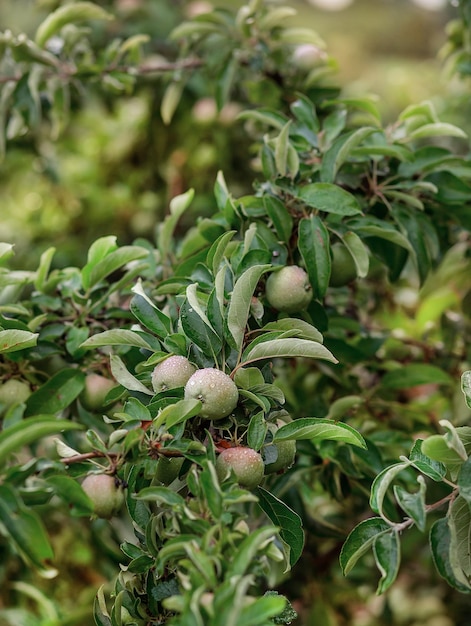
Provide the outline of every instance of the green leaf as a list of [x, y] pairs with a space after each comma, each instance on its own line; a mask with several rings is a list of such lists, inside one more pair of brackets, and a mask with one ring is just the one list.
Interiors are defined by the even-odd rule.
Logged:
[[362, 127], [356, 130], [351, 131], [337, 138], [329, 149], [325, 152], [320, 173], [321, 182], [333, 183], [338, 171], [350, 156], [352, 150], [358, 146], [368, 136], [377, 131], [375, 127]]
[[419, 483], [419, 491], [415, 493], [410, 493], [401, 486], [397, 485], [393, 487], [394, 494], [399, 505], [402, 509], [414, 522], [421, 532], [425, 532], [426, 518], [425, 498], [426, 488], [425, 482], [422, 476], [418, 476], [417, 480]]
[[448, 443], [444, 435], [435, 434], [428, 437], [422, 441], [421, 449], [424, 454], [435, 461], [442, 463], [448, 468], [454, 468], [459, 466], [463, 463], [464, 459], [460, 457], [457, 451], [448, 445]]
[[423, 125], [409, 133], [402, 141], [406, 142], [429, 137], [445, 136], [456, 137], [467, 139], [467, 134], [460, 128], [450, 123], [438, 122]]
[[0, 353], [10, 353], [31, 347], [37, 345], [37, 339], [40, 335], [37, 333], [33, 333], [28, 331], [15, 329], [10, 329], [6, 330], [0, 330]]
[[167, 262], [168, 256], [172, 245], [174, 232], [178, 222], [181, 217], [190, 205], [194, 197], [194, 189], [189, 189], [188, 191], [173, 198], [170, 202], [169, 208], [170, 213], [159, 226], [158, 233], [158, 246], [163, 262]]
[[317, 215], [312, 215], [308, 218], [302, 218], [299, 223], [298, 232], [298, 247], [306, 267], [313, 290], [314, 297], [322, 300], [328, 288], [331, 271], [330, 238], [323, 221]]
[[32, 510], [25, 507], [10, 485], [4, 484], [0, 486], [0, 521], [9, 538], [24, 560], [35, 568], [42, 577], [49, 578], [56, 576], [57, 572], [50, 564], [54, 556], [46, 531], [40, 519]]
[[381, 382], [382, 387], [388, 389], [405, 389], [424, 384], [435, 384], [454, 385], [454, 380], [447, 372], [436, 366], [428, 364], [423, 364], [413, 363], [415, 364], [403, 365], [397, 369], [391, 370], [384, 375]]
[[30, 416], [37, 414], [54, 414], [59, 413], [69, 406], [79, 395], [85, 386], [85, 375], [79, 370], [70, 368], [61, 370], [53, 376], [30, 396], [27, 401], [25, 415]]
[[110, 355], [110, 365], [112, 374], [116, 381], [128, 390], [143, 393], [147, 395], [153, 396], [154, 392], [150, 390], [128, 371], [125, 364], [118, 355]]
[[292, 121], [290, 119], [283, 127], [278, 136], [274, 140], [274, 146], [275, 162], [278, 174], [286, 177], [288, 169], [287, 162], [288, 158], [289, 132]]
[[276, 196], [265, 195], [263, 198], [263, 203], [268, 216], [271, 220], [276, 231], [278, 238], [285, 243], [288, 244], [292, 234], [293, 226], [293, 219], [286, 207]]
[[282, 318], [274, 322], [270, 322], [263, 327], [263, 330], [274, 331], [296, 331], [296, 336], [302, 339], [310, 340], [319, 343], [323, 343], [323, 336], [315, 327], [301, 319], [295, 318]]
[[162, 409], [154, 421], [154, 427], [157, 429], [164, 425], [167, 430], [176, 425], [182, 423], [195, 416], [201, 411], [202, 405], [200, 400], [186, 399], [167, 406]]
[[223, 68], [217, 78], [215, 86], [215, 93], [216, 103], [219, 111], [229, 99], [234, 82], [237, 76], [237, 72], [239, 65], [239, 60], [231, 54], [229, 60], [222, 66]]
[[247, 431], [247, 443], [249, 447], [257, 451], [259, 451], [264, 443], [268, 428], [263, 411], [255, 414], [251, 417]]
[[134, 495], [135, 499], [144, 501], [155, 502], [159, 504], [164, 504], [170, 507], [177, 507], [182, 510], [185, 506], [185, 499], [179, 494], [166, 487], [147, 487], [142, 489], [138, 493]]
[[370, 501], [370, 505], [373, 511], [379, 514], [383, 517], [385, 517], [383, 510], [383, 503], [389, 488], [397, 475], [410, 466], [409, 460], [404, 462], [398, 463], [386, 468], [379, 474], [375, 478], [371, 487]]
[[251, 348], [251, 343], [244, 353], [243, 362], [246, 364], [259, 360], [287, 357], [291, 358], [295, 357], [321, 359], [327, 360], [333, 363], [337, 363], [337, 359], [322, 344], [310, 340], [294, 338], [279, 338], [258, 343]]
[[343, 216], [349, 216], [361, 214], [362, 210], [355, 196], [335, 184], [318, 182], [320, 183], [312, 183], [300, 188], [298, 197], [310, 207], [318, 210]]
[[0, 465], [3, 465], [11, 456], [15, 452], [23, 447], [35, 442], [44, 437], [64, 431], [82, 429], [81, 425], [77, 423], [54, 418], [52, 415], [38, 415], [36, 416], [27, 418], [5, 428], [0, 433]]
[[357, 276], [361, 278], [367, 276], [369, 268], [369, 255], [368, 250], [360, 237], [356, 233], [349, 231], [342, 236], [342, 241], [352, 256], [356, 266]]
[[219, 270], [220, 265], [224, 257], [227, 248], [230, 242], [236, 233], [236, 231], [228, 231], [221, 235], [216, 239], [207, 253], [206, 262], [208, 267], [212, 269], [213, 276], [216, 276]]
[[443, 518], [436, 521], [431, 528], [429, 537], [431, 550], [435, 566], [440, 575], [447, 581], [449, 585], [463, 593], [469, 593], [471, 590], [471, 585], [460, 569], [455, 570], [451, 562], [451, 534], [447, 518]]
[[450, 561], [455, 572], [458, 566], [463, 573], [465, 577], [469, 580], [471, 576], [471, 536], [470, 532], [471, 526], [471, 507], [470, 502], [460, 495], [452, 503], [449, 508], [448, 521], [451, 536], [450, 547]]
[[467, 406], [471, 409], [471, 370], [467, 370], [462, 374], [461, 379], [461, 389], [464, 395]]
[[314, 443], [325, 440], [330, 440], [339, 441], [363, 448], [367, 447], [363, 438], [357, 431], [347, 424], [323, 418], [298, 418], [280, 427], [276, 432], [273, 440], [274, 442], [292, 439], [297, 440], [312, 440]]
[[81, 348], [94, 349], [100, 347], [110, 346], [114, 345], [119, 346], [132, 346], [148, 350], [152, 350], [152, 348], [148, 342], [138, 333], [134, 331], [126, 329], [116, 329], [112, 330], [108, 330], [94, 335], [81, 344]]
[[340, 563], [344, 576], [350, 572], [357, 562], [366, 552], [372, 548], [377, 538], [390, 532], [391, 528], [382, 518], [376, 517], [362, 521], [351, 531], [342, 547], [340, 555]]
[[215, 468], [213, 463], [207, 461], [204, 465], [203, 471], [200, 473], [199, 478], [204, 497], [209, 509], [215, 520], [219, 520], [223, 512], [223, 496], [222, 492]]
[[94, 3], [85, 1], [81, 2], [76, 2], [61, 7], [49, 14], [46, 18], [39, 26], [36, 32], [35, 41], [38, 46], [43, 47], [52, 36], [54, 35], [64, 26], [71, 23], [76, 24], [84, 21], [97, 20], [113, 20], [113, 15]]
[[304, 547], [304, 533], [301, 519], [298, 514], [271, 493], [259, 486], [256, 490], [256, 494], [259, 499], [259, 505], [273, 523], [280, 528], [279, 535], [289, 548], [289, 561], [290, 567], [293, 567], [301, 555]]
[[464, 498], [468, 503], [471, 503], [471, 456], [462, 464], [457, 480], [457, 484], [459, 488], [460, 492], [460, 496]]
[[263, 273], [270, 269], [271, 265], [255, 265], [246, 270], [235, 283], [231, 297], [227, 315], [227, 327], [234, 342], [234, 346], [239, 352], [243, 344], [250, 308], [252, 297], [259, 281]]
[[131, 262], [148, 256], [149, 252], [146, 248], [138, 246], [124, 246], [115, 250], [111, 251], [102, 259], [96, 263], [89, 263], [82, 269], [82, 281], [84, 288], [88, 290], [102, 281], [111, 274]]
[[47, 278], [50, 268], [51, 263], [56, 250], [54, 247], [49, 247], [46, 251], [42, 253], [34, 282], [35, 289], [41, 293], [44, 289], [46, 284]]
[[[187, 337], [198, 346], [205, 355], [215, 359], [222, 349], [222, 340], [212, 327], [206, 314], [196, 302], [194, 298], [191, 303], [187, 297], [181, 306], [180, 311], [180, 318], [183, 330]], [[193, 285], [189, 285], [187, 293], [191, 286]]]
[[133, 314], [143, 326], [161, 338], [165, 338], [171, 331], [172, 327], [171, 320], [165, 314], [161, 312], [144, 291], [140, 282], [132, 288], [134, 295], [130, 303], [130, 309]]
[[252, 565], [253, 560], [257, 558], [257, 553], [263, 550], [264, 547], [275, 539], [276, 528], [267, 525], [252, 532], [237, 546], [237, 550], [233, 553], [228, 570], [228, 576], [241, 576], [245, 574], [247, 569]]
[[393, 583], [396, 580], [400, 564], [400, 545], [399, 534], [394, 531], [387, 533], [378, 535], [373, 544], [373, 551], [376, 564], [381, 573], [381, 578], [378, 585], [377, 592], [379, 594], [384, 593]]
[[169, 125], [177, 108], [182, 96], [185, 83], [182, 81], [172, 81], [167, 87], [162, 98], [160, 110], [162, 120], [165, 125]]
[[436, 482], [441, 482], [446, 475], [447, 471], [446, 466], [442, 463], [432, 459], [423, 453], [421, 448], [422, 446], [423, 440], [418, 439], [414, 444], [409, 456], [412, 466]]
[[239, 623], [245, 626], [264, 626], [271, 621], [273, 621], [272, 618], [280, 614], [285, 609], [286, 603], [286, 599], [282, 596], [264, 596], [257, 599], [249, 605], [244, 607], [241, 612], [240, 615]]

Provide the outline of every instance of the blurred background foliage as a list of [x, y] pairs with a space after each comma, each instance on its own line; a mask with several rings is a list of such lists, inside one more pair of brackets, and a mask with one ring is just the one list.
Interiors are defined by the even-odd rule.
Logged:
[[[193, 214], [181, 225], [185, 229], [195, 217], [212, 213], [214, 206], [212, 190], [217, 171], [222, 170], [235, 196], [252, 192], [249, 186], [253, 176], [250, 141], [237, 114], [248, 102], [234, 100], [218, 113], [199, 72], [188, 83], [172, 124], [165, 127], [159, 114], [166, 76], [150, 76], [122, 100], [101, 85], [94, 85], [84, 93], [73, 93], [68, 120], [55, 120], [61, 131], [52, 142], [47, 134], [34, 138], [14, 129], [7, 159], [0, 165], [1, 223], [3, 239], [15, 243], [17, 265], [33, 267], [39, 254], [53, 242], [61, 249], [55, 262], [70, 264], [81, 263], [84, 247], [99, 236], [113, 232], [122, 245], [140, 236], [150, 237], [163, 216], [169, 199], [191, 186], [197, 191]], [[438, 54], [446, 39], [445, 26], [457, 10], [438, 0], [309, 0], [297, 0], [289, 4], [298, 11], [291, 24], [314, 28], [325, 41], [334, 72], [330, 83], [341, 87], [345, 96], [375, 94], [385, 123], [392, 121], [409, 103], [431, 99], [441, 119], [469, 128], [463, 84], [447, 75]], [[166, 39], [169, 32], [184, 18], [212, 8], [205, 0], [190, 2], [170, 0], [103, 0], [97, 4], [112, 10], [118, 19], [94, 26], [94, 42], [99, 50], [100, 40], [146, 33], [150, 38], [144, 54], [155, 61], [176, 58], [179, 50]], [[0, 29], [31, 35], [47, 13], [61, 4], [56, 0], [3, 0], [0, 6]], [[224, 6], [242, 6], [241, 0], [230, 0]]]

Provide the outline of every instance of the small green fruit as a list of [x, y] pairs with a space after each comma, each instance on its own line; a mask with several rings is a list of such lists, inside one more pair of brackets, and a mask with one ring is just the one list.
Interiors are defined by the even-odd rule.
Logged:
[[156, 393], [179, 387], [184, 387], [190, 377], [195, 373], [196, 369], [189, 361], [186, 357], [178, 355], [173, 355], [158, 364], [154, 369], [152, 373], [152, 387]]
[[240, 486], [249, 489], [253, 489], [259, 485], [263, 478], [264, 474], [264, 465], [262, 457], [257, 451], [247, 447], [240, 446], [232, 448], [228, 448], [222, 451], [217, 458], [216, 463], [216, 471], [220, 481], [224, 480], [232, 469]]
[[108, 474], [90, 474], [82, 481], [82, 488], [93, 503], [93, 510], [95, 515], [100, 518], [109, 519], [118, 513], [124, 502], [124, 493], [122, 487], [118, 485], [115, 477]]
[[1, 404], [8, 408], [16, 404], [25, 403], [31, 394], [31, 389], [28, 383], [17, 379], [10, 379], [0, 385], [0, 404]]
[[107, 393], [117, 384], [114, 381], [96, 373], [91, 373], [86, 376], [85, 381], [85, 386], [80, 396], [81, 403], [88, 411], [97, 411], [103, 409]]
[[203, 406], [199, 414], [203, 419], [217, 420], [221, 419], [229, 415], [235, 408], [238, 402], [239, 394], [237, 387], [233, 380], [228, 375], [221, 371], [214, 368], [204, 368], [196, 371], [188, 380], [185, 386], [184, 395], [185, 399], [195, 399], [201, 401]]
[[156, 480], [157, 480], [165, 485], [171, 484], [177, 477], [182, 466], [184, 459], [183, 457], [166, 457], [162, 456], [158, 459], [155, 476]]
[[265, 473], [268, 474], [276, 473], [287, 469], [293, 465], [296, 453], [296, 440], [285, 440], [269, 444], [267, 448], [271, 446], [275, 447], [278, 455], [275, 461], [270, 463], [265, 464]]
[[269, 304], [280, 312], [293, 313], [306, 309], [312, 300], [313, 295], [311, 286], [308, 275], [303, 268], [296, 266], [285, 266], [281, 270], [273, 272], [266, 281], [266, 296]]
[[331, 274], [329, 284], [332, 287], [340, 287], [348, 284], [357, 278], [356, 266], [353, 258], [346, 246], [341, 243], [336, 243], [331, 246], [332, 256]]

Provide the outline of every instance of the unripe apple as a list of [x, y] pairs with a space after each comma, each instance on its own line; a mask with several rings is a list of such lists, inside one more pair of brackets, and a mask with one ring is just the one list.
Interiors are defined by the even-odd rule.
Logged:
[[346, 246], [339, 242], [332, 245], [331, 249], [332, 255], [331, 275], [330, 276], [329, 285], [333, 287], [339, 287], [344, 286], [354, 280], [357, 276], [356, 266], [353, 258]]
[[4, 405], [8, 408], [13, 405], [25, 402], [31, 394], [31, 388], [27, 382], [12, 378], [0, 385], [0, 404]]
[[327, 59], [327, 53], [321, 48], [313, 44], [305, 43], [307, 44], [301, 44], [295, 47], [292, 56], [292, 61], [295, 66], [301, 70], [308, 71], [316, 67]]
[[280, 312], [293, 313], [306, 309], [312, 300], [313, 295], [311, 286], [308, 275], [304, 269], [298, 266], [284, 266], [280, 271], [275, 271], [267, 278], [265, 293], [269, 304]]
[[183, 457], [167, 457], [161, 456], [157, 462], [155, 477], [157, 480], [165, 485], [171, 484], [177, 477], [182, 466], [184, 459]]
[[222, 451], [217, 458], [216, 463], [216, 470], [219, 480], [224, 480], [230, 471], [233, 471], [240, 486], [244, 487], [248, 489], [253, 489], [260, 484], [264, 475], [264, 463], [261, 455], [250, 447], [237, 446], [239, 447], [228, 448]]
[[91, 373], [85, 377], [85, 386], [80, 396], [81, 403], [87, 410], [94, 411], [100, 410], [104, 407], [106, 395], [115, 385], [114, 381], [99, 374]]
[[156, 393], [179, 387], [184, 387], [188, 380], [196, 372], [196, 367], [190, 363], [186, 357], [178, 355], [173, 355], [156, 365], [152, 373], [152, 387]]
[[278, 456], [274, 462], [268, 463], [265, 464], [265, 473], [268, 474], [276, 473], [289, 468], [293, 465], [296, 453], [296, 440], [285, 440], [269, 444], [266, 448], [273, 446], [276, 448]]
[[226, 374], [220, 370], [213, 368], [204, 368], [196, 371], [188, 380], [185, 386], [184, 395], [185, 399], [196, 399], [202, 402], [202, 408], [199, 414], [203, 419], [217, 420], [221, 419], [229, 415], [235, 408], [238, 402], [239, 394], [237, 387], [233, 380]]
[[118, 513], [124, 502], [124, 495], [123, 488], [117, 484], [115, 477], [108, 474], [89, 474], [83, 481], [81, 486], [92, 502], [94, 507], [93, 511], [96, 516], [105, 519], [109, 519]]

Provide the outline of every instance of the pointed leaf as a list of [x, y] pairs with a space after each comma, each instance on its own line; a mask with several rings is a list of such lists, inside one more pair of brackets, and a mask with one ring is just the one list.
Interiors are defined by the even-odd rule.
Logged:
[[227, 315], [227, 327], [233, 339], [235, 348], [240, 351], [243, 344], [253, 294], [261, 277], [271, 266], [269, 265], [255, 265], [246, 270], [235, 283], [231, 297]]
[[391, 527], [382, 518], [374, 517], [363, 521], [354, 528], [348, 536], [342, 547], [340, 555], [340, 563], [344, 576], [350, 572], [357, 562], [366, 552], [372, 548], [377, 538], [380, 536], [390, 532]]
[[39, 334], [23, 330], [13, 329], [9, 329], [7, 330], [0, 330], [0, 353], [10, 353], [31, 347], [36, 345]]
[[301, 188], [298, 197], [310, 207], [321, 211], [338, 215], [347, 216], [357, 215], [362, 213], [359, 203], [355, 196], [341, 188], [340, 186], [329, 183], [311, 183]]
[[79, 395], [85, 386], [85, 375], [80, 370], [74, 369], [65, 369], [60, 371], [53, 376], [30, 396], [27, 401], [25, 415], [30, 416], [37, 414], [52, 414], [59, 413], [69, 406]]
[[399, 534], [394, 531], [377, 536], [373, 545], [373, 550], [376, 564], [381, 573], [381, 578], [378, 585], [377, 592], [379, 594], [384, 593], [393, 583], [396, 580], [400, 564], [400, 545]]
[[367, 447], [363, 437], [354, 429], [350, 426], [344, 423], [322, 418], [299, 418], [282, 426], [276, 431], [273, 441], [293, 440], [310, 440], [314, 442], [318, 442], [324, 440], [330, 440], [339, 441], [363, 448]]
[[304, 533], [301, 519], [298, 514], [291, 509], [283, 502], [268, 491], [258, 486], [256, 493], [259, 499], [259, 505], [273, 523], [280, 528], [279, 533], [282, 539], [289, 547], [289, 561], [291, 568], [297, 562], [302, 553], [304, 546]]
[[286, 357], [296, 357], [320, 359], [328, 360], [333, 363], [338, 363], [337, 359], [320, 343], [304, 339], [290, 338], [283, 338], [279, 339], [274, 339], [259, 343], [252, 348], [249, 346], [247, 350], [244, 354], [244, 363], [249, 363], [259, 360]]
[[322, 300], [328, 288], [331, 270], [330, 239], [329, 234], [322, 220], [317, 215], [312, 215], [308, 218], [302, 218], [299, 223], [298, 232], [298, 247], [306, 267], [313, 290], [314, 297]]

